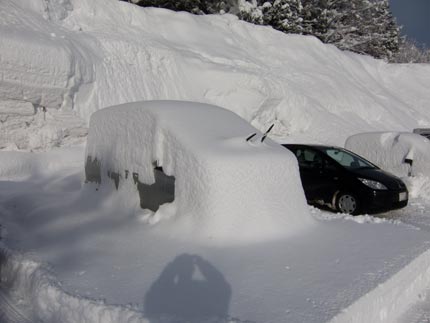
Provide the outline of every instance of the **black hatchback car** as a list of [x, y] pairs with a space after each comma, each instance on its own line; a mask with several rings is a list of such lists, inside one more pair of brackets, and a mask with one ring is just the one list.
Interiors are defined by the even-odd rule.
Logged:
[[404, 207], [408, 204], [408, 191], [402, 180], [382, 170], [375, 165], [361, 157], [343, 148], [318, 145], [308, 145], [284, 144], [285, 147], [294, 153], [298, 161], [301, 179], [304, 191], [309, 204], [327, 206], [336, 211], [355, 215], [362, 213], [376, 213]]

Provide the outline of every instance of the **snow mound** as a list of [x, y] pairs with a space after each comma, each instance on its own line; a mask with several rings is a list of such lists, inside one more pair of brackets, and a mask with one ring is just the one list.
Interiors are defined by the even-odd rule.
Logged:
[[[296, 159], [287, 149], [269, 139], [261, 143], [262, 134], [245, 121], [230, 111], [212, 105], [177, 101], [151, 101], [131, 103], [107, 108], [94, 113], [91, 118], [86, 155], [100, 163], [102, 182], [109, 181], [108, 172], [120, 173], [120, 183], [127, 183], [135, 188], [134, 178], [124, 173], [136, 173], [140, 182], [150, 185], [154, 183], [154, 165], [161, 166], [165, 174], [175, 177], [175, 198], [171, 205], [159, 208], [155, 217], [161, 219], [180, 213], [174, 220], [176, 227], [183, 227], [196, 232], [206, 239], [233, 241], [254, 241], [279, 238], [298, 233], [312, 223], [301, 184]], [[253, 141], [246, 141], [247, 137], [254, 132], [258, 133]], [[236, 235], [239, 227], [242, 234]]]
[[[403, 131], [430, 125], [428, 110], [430, 102], [430, 65], [396, 65], [364, 56], [341, 51], [333, 46], [323, 44], [314, 37], [283, 34], [270, 28], [246, 23], [231, 15], [194, 16], [188, 13], [150, 8], [142, 8], [118, 0], [34, 0], [30, 5], [24, 0], [5, 0], [0, 2], [0, 32], [2, 36], [0, 40], [0, 117], [3, 121], [0, 147], [11, 149], [45, 149], [57, 145], [70, 144], [70, 137], [82, 142], [82, 132], [67, 130], [84, 127], [92, 113], [104, 107], [133, 101], [166, 99], [196, 101], [219, 105], [235, 112], [262, 131], [274, 122], [277, 126], [272, 136], [282, 142], [308, 142], [341, 145], [348, 136], [357, 132], [396, 129]], [[48, 115], [68, 113], [76, 119], [56, 120], [52, 123], [40, 122], [40, 107], [46, 107]], [[40, 129], [56, 140], [29, 141]], [[28, 110], [17, 109], [10, 111], [11, 102], [31, 104]]]
[[[409, 175], [419, 175], [430, 176], [430, 141], [426, 138], [420, 135], [412, 133], [396, 132], [371, 132], [369, 133], [362, 133], [354, 135], [348, 138], [345, 143], [346, 148], [366, 158], [381, 168], [394, 174], [400, 177], [405, 177]], [[407, 161], [412, 161], [412, 168], [410, 165]]]

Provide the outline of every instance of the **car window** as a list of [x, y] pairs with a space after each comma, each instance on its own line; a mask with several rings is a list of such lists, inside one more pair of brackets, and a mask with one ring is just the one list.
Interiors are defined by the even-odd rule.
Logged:
[[320, 169], [322, 166], [322, 156], [315, 151], [311, 149], [305, 148], [300, 148], [295, 151], [295, 152], [299, 165], [300, 168], [305, 169]]
[[353, 169], [364, 168], [375, 168], [375, 166], [371, 164], [371, 163], [360, 157], [345, 150], [340, 149], [336, 148], [328, 148], [324, 150], [325, 154], [336, 161], [341, 165], [347, 168]]
[[329, 171], [338, 171], [338, 167], [334, 161], [328, 158], [324, 158], [324, 170]]

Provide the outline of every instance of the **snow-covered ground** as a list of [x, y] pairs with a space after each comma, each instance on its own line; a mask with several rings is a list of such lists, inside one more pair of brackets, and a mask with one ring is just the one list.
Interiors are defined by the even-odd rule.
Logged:
[[[84, 147], [90, 115], [103, 107], [138, 100], [171, 99], [199, 101], [218, 105], [233, 111], [262, 131], [274, 123], [272, 138], [281, 142], [313, 142], [343, 145], [346, 138], [358, 132], [381, 131], [405, 131], [430, 125], [430, 65], [393, 65], [364, 56], [340, 51], [311, 37], [283, 34], [269, 28], [247, 24], [232, 16], [197, 16], [158, 9], [144, 9], [116, 0], [2, 0], [0, 6], [0, 148], [28, 152], [0, 151], [0, 321], [6, 317], [12, 322], [181, 322], [192, 318], [197, 322], [376, 322], [403, 322], [422, 313], [422, 304], [429, 281], [430, 182], [426, 174], [407, 179], [411, 197], [408, 207], [376, 217], [337, 215], [309, 208], [314, 224], [298, 236], [219, 245], [194, 239], [193, 235], [179, 236], [173, 220], [150, 225], [145, 212], [131, 208], [124, 196], [105, 186], [96, 191], [92, 184], [83, 186]], [[242, 233], [239, 225], [236, 229], [238, 238]]]
[[[40, 153], [2, 152], [3, 160], [12, 159], [18, 174], [27, 169], [39, 169], [22, 178], [10, 181], [13, 168], [9, 167], [9, 180], [0, 181], [0, 199], [2, 222], [2, 237], [6, 247], [15, 251], [1, 261], [2, 288], [21, 307], [26, 316], [45, 322], [168, 322], [181, 322], [192, 316], [196, 322], [206, 321], [200, 317], [209, 316], [208, 321], [299, 322], [366, 322], [392, 322], [422, 296], [430, 278], [427, 271], [430, 265], [429, 215], [424, 212], [430, 203], [420, 198], [413, 198], [411, 205], [405, 209], [388, 214], [392, 219], [335, 215], [311, 208], [312, 216], [318, 223], [297, 237], [243, 244], [219, 244], [197, 240], [191, 235], [183, 237], [171, 220], [149, 225], [140, 214], [123, 203], [128, 200], [108, 186], [103, 186], [96, 192], [92, 183], [81, 188], [84, 147]], [[422, 213], [419, 221], [408, 215]]]

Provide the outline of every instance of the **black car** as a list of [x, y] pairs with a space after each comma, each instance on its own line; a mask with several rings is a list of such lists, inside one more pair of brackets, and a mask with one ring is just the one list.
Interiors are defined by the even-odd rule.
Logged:
[[327, 206], [336, 211], [355, 215], [362, 213], [376, 213], [390, 210], [405, 207], [408, 201], [408, 191], [402, 180], [389, 173], [385, 172], [375, 165], [361, 157], [343, 148], [318, 145], [283, 144], [285, 147], [294, 153], [298, 161], [301, 179], [308, 204]]
[[413, 133], [415, 133], [425, 137], [430, 140], [430, 128], [415, 128], [417, 129], [413, 129]]

